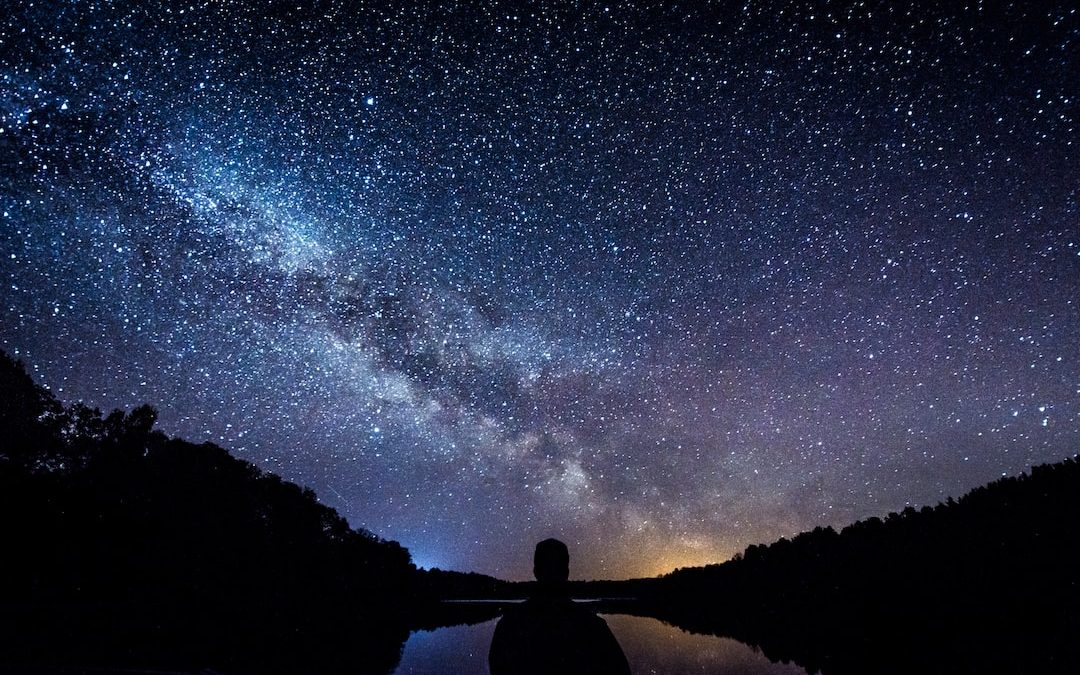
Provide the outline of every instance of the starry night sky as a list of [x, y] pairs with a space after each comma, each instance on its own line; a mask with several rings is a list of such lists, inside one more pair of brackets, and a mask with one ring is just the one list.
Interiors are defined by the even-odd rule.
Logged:
[[213, 442], [315, 491], [354, 524], [407, 545], [418, 564], [529, 578], [534, 541], [556, 535], [570, 543], [574, 576], [616, 578], [723, 560], [751, 543], [944, 499], [1000, 476], [1080, 453], [1080, 10], [1071, 2], [691, 2], [630, 9], [623, 4], [282, 2], [15, 2], [0, 17], [0, 343], [61, 399], [107, 408], [154, 404], [166, 433]]

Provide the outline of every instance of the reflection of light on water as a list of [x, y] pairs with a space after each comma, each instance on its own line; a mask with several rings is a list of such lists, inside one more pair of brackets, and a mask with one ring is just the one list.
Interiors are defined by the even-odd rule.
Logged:
[[695, 635], [651, 618], [622, 615], [605, 615], [604, 618], [622, 646], [634, 673], [726, 673], [744, 675], [805, 675], [805, 670], [793, 664], [777, 664], [770, 661], [759, 651], [736, 640], [706, 635]]
[[420, 630], [412, 633], [406, 642], [400, 663], [393, 675], [433, 675], [445, 673], [475, 674], [480, 675], [488, 673], [487, 654], [496, 621], [492, 620], [469, 626], [463, 625], [440, 628], [433, 631]]
[[[806, 675], [804, 670], [792, 664], [774, 664], [758, 651], [733, 639], [691, 634], [651, 618], [611, 614], [603, 617], [620, 643], [635, 675], [658, 673], [726, 673], [732, 675]], [[424, 675], [440, 673], [487, 673], [487, 654], [496, 621], [492, 620], [470, 626], [455, 626], [413, 633], [405, 644], [401, 661], [394, 675]]]

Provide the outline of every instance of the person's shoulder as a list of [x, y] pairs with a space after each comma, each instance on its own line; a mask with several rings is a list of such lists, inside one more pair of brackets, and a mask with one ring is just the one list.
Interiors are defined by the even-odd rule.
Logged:
[[543, 611], [542, 604], [529, 600], [525, 600], [527, 601], [510, 604], [505, 607], [499, 620], [498, 624], [509, 627], [531, 622], [537, 615]]
[[564, 608], [565, 616], [580, 626], [591, 629], [606, 629], [607, 625], [606, 621], [596, 613], [590, 605], [585, 603], [570, 602]]
[[551, 604], [548, 600], [539, 598], [528, 598], [523, 601], [517, 602], [507, 605], [504, 611], [504, 615], [528, 615], [548, 608]]
[[514, 623], [524, 616], [527, 612], [524, 606], [525, 603], [514, 603], [504, 607], [498, 622], [499, 625], [507, 624], [508, 625]]
[[598, 628], [608, 629], [607, 622], [592, 609], [587, 607], [582, 607], [583, 615], [583, 620]]

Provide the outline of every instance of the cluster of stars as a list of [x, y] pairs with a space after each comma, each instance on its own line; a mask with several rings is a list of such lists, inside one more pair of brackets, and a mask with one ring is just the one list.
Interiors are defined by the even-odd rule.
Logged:
[[1080, 14], [1067, 3], [781, 2], [606, 5], [424, 2], [45, 2], [17, 2], [0, 22], [0, 347], [19, 357], [59, 398], [108, 408], [153, 403], [167, 432], [214, 443], [314, 490], [354, 524], [408, 545], [417, 563], [527, 578], [532, 542], [557, 535], [571, 543], [578, 576], [620, 577], [721, 560], [752, 543], [958, 495], [975, 485], [1080, 451], [1080, 150], [1077, 132]]

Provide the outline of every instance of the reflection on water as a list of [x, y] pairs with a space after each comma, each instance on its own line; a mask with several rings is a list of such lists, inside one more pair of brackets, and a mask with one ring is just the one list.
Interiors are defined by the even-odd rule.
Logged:
[[[651, 618], [623, 615], [604, 616], [627, 656], [633, 673], [643, 675], [655, 673], [723, 673], [733, 675], [805, 675], [805, 671], [796, 665], [772, 663], [758, 651], [740, 642], [727, 638], [691, 634]], [[394, 675], [421, 675], [445, 673], [487, 673], [487, 652], [496, 621], [491, 620], [470, 626], [462, 625], [412, 633], [405, 645], [401, 661]]]
[[405, 644], [401, 660], [394, 675], [434, 675], [442, 673], [488, 673], [487, 655], [496, 619], [473, 625], [462, 625], [440, 628], [431, 631], [421, 630], [412, 633]]
[[806, 671], [795, 664], [774, 664], [760, 652], [745, 644], [729, 638], [692, 634], [652, 618], [623, 615], [606, 615], [605, 618], [620, 643], [635, 674], [720, 673], [734, 675], [805, 675]]

